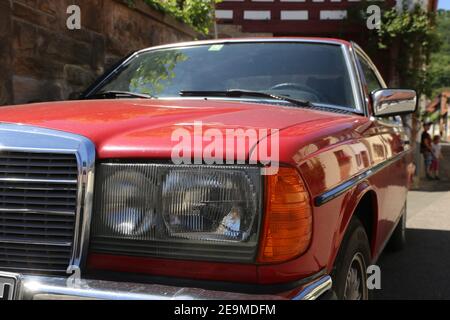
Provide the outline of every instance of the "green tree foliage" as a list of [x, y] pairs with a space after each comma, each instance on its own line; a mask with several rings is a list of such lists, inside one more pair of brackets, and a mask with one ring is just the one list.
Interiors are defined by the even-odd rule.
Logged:
[[177, 64], [188, 59], [181, 51], [172, 51], [170, 52], [162, 51], [160, 52], [156, 52], [151, 55], [145, 56], [139, 60], [139, 65], [132, 68], [132, 69], [136, 68], [130, 80], [130, 91], [135, 92], [144, 93], [152, 95], [157, 95], [163, 91], [166, 86], [175, 76], [173, 71]]
[[[214, 21], [214, 8], [216, 3], [220, 2], [220, 0], [145, 0], [143, 1], [153, 8], [159, 11], [170, 15], [194, 28], [197, 31], [205, 35], [208, 34]], [[127, 0], [130, 5], [134, 4], [135, 0]]]
[[[403, 1], [403, 7], [401, 11], [396, 8], [391, 8], [383, 1], [369, 1], [365, 0], [349, 14], [349, 23], [356, 23], [365, 27], [368, 17], [367, 10], [368, 6], [376, 4], [380, 6], [382, 14], [380, 28], [367, 31], [367, 36], [372, 49], [381, 50], [385, 49], [394, 50], [398, 58], [394, 61], [398, 74], [399, 86], [401, 87], [414, 89], [418, 92], [419, 96], [423, 94], [429, 97], [432, 97], [432, 89], [435, 77], [433, 75], [433, 69], [430, 65], [433, 59], [432, 54], [438, 52], [440, 44], [435, 22], [435, 14], [424, 11], [421, 7], [417, 5], [411, 9], [407, 1]], [[415, 137], [420, 126], [419, 120], [420, 116], [419, 111], [412, 117], [412, 126], [411, 145], [415, 145]]]
[[435, 25], [435, 14], [424, 11], [418, 4], [412, 10], [404, 0], [403, 9], [391, 8], [383, 1], [373, 2], [364, 1], [349, 14], [350, 23], [357, 23], [365, 27], [368, 16], [366, 10], [368, 6], [375, 4], [380, 6], [382, 14], [380, 28], [367, 31], [370, 45], [372, 50], [388, 49], [397, 51], [396, 68], [399, 76], [400, 86], [414, 89], [420, 94], [431, 95], [431, 88], [432, 78], [429, 66], [432, 53], [437, 51], [440, 44]]
[[430, 83], [433, 97], [435, 96], [445, 89], [450, 91], [450, 11], [439, 10], [436, 20], [437, 30], [441, 43], [440, 49], [435, 51], [431, 54], [431, 58], [429, 70], [430, 76]]
[[187, 60], [188, 56], [178, 50], [162, 50], [147, 54], [142, 54], [131, 60], [129, 63], [122, 67], [121, 72], [114, 77], [114, 81], [110, 82], [104, 86], [103, 91], [113, 90], [128, 91], [148, 94], [153, 96], [158, 95], [165, 90], [166, 87], [175, 77], [174, 69], [181, 63]]
[[405, 7], [402, 12], [392, 9], [384, 13], [382, 19], [381, 28], [378, 32], [380, 48], [385, 48], [390, 46], [397, 45], [399, 51], [396, 63], [401, 85], [416, 89], [419, 94], [431, 95], [431, 79], [429, 66], [431, 54], [440, 47], [434, 22], [434, 13], [425, 12], [420, 6], [416, 6], [413, 10], [409, 10]]

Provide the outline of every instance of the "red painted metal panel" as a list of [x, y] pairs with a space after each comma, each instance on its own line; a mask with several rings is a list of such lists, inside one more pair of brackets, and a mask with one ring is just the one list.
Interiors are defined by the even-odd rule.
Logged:
[[[393, 129], [359, 115], [341, 114], [297, 108], [283, 108], [276, 106], [251, 103], [204, 100], [101, 100], [46, 103], [0, 108], [0, 121], [33, 125], [80, 134], [90, 138], [96, 145], [98, 159], [119, 158], [170, 159], [173, 143], [171, 136], [174, 129], [183, 126], [192, 131], [192, 122], [201, 120], [221, 130], [232, 127], [245, 128], [269, 128], [280, 129], [280, 162], [297, 168], [306, 182], [312, 199], [373, 166], [380, 164], [398, 155], [403, 149], [399, 138]], [[314, 210], [313, 240], [307, 252], [302, 256], [281, 264], [239, 264], [193, 261], [168, 260], [108, 255], [91, 255], [88, 264], [91, 269], [122, 271], [179, 277], [253, 283], [282, 283], [300, 279], [326, 268], [330, 272], [346, 226], [346, 219], [365, 189], [357, 187]], [[376, 239], [373, 243], [374, 254], [378, 252], [391, 230], [405, 200], [407, 181], [407, 163], [404, 158], [382, 170], [365, 181], [368, 187], [376, 193], [379, 205], [377, 214]]]

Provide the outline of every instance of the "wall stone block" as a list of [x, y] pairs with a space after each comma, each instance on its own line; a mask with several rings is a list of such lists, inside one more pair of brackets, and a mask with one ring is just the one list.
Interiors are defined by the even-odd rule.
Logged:
[[[2, 61], [2, 69], [0, 73], [0, 105], [65, 99], [72, 93], [82, 91], [107, 69], [130, 52], [156, 45], [180, 41], [187, 41], [199, 37], [197, 33], [187, 26], [172, 18], [152, 9], [141, 0], [137, 0], [134, 8], [129, 7], [126, 0], [0, 0], [0, 61]], [[80, 5], [82, 30], [69, 30], [66, 26], [68, 5]]]

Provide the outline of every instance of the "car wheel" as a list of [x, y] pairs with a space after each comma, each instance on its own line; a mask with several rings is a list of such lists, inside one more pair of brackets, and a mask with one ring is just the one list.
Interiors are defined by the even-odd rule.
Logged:
[[338, 299], [345, 300], [369, 300], [369, 291], [367, 285], [367, 267], [370, 262], [370, 250], [368, 238], [364, 228], [358, 218], [352, 218], [348, 230], [345, 235], [335, 264], [335, 269], [332, 276], [334, 290]]
[[407, 216], [406, 203], [401, 217], [391, 237], [388, 242], [387, 249], [394, 252], [403, 250], [406, 246], [406, 224]]

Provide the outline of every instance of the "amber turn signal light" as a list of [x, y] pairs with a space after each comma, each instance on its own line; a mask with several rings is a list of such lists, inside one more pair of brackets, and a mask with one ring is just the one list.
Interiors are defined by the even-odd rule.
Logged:
[[266, 206], [263, 229], [261, 237], [261, 245], [259, 253], [258, 262], [263, 263], [272, 263], [288, 261], [300, 255], [306, 251], [311, 241], [312, 229], [312, 212], [308, 193], [301, 177], [295, 168], [290, 168], [282, 167], [276, 175], [267, 176], [266, 181]]

